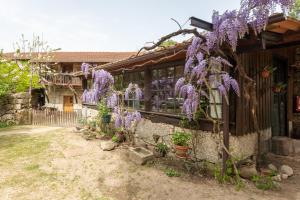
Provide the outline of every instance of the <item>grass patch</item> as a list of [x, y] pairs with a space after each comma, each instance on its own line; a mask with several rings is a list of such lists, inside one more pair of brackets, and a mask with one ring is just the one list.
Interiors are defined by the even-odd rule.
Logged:
[[45, 152], [49, 147], [52, 136], [50, 135], [37, 136], [19, 135], [10, 135], [8, 136], [0, 136], [0, 165], [6, 164], [10, 164], [18, 159], [26, 158], [27, 159], [35, 157], [41, 155], [41, 153]]
[[165, 174], [170, 177], [180, 177], [181, 175], [179, 172], [171, 168], [167, 168], [165, 171]]
[[34, 171], [39, 169], [39, 165], [37, 164], [32, 164], [27, 166], [26, 165], [25, 170], [30, 171]]

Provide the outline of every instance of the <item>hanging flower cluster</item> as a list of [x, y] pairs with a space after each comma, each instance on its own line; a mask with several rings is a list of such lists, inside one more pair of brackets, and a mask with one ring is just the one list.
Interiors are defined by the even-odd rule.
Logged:
[[[122, 109], [122, 105], [119, 105], [114, 107], [114, 111], [113, 113], [115, 120], [115, 127], [118, 128], [122, 128], [126, 130], [130, 129], [134, 123], [140, 121], [141, 119], [141, 114], [137, 111], [135, 111], [131, 112], [124, 109]], [[131, 94], [135, 94], [135, 100], [140, 100], [142, 97], [142, 92], [138, 85], [130, 83], [126, 89], [125, 88], [124, 99], [128, 101], [130, 93]], [[118, 100], [115, 101], [115, 100], [114, 93], [109, 100], [108, 102], [113, 102], [108, 104], [113, 104], [116, 102], [119, 102]], [[124, 102], [122, 101], [121, 101], [122, 104]]]
[[114, 110], [115, 123], [115, 127], [118, 128], [122, 128], [126, 130], [130, 129], [134, 123], [135, 122], [137, 122], [141, 120], [141, 114], [137, 111], [131, 112], [127, 111], [123, 111], [122, 113], [122, 110], [116, 107]]
[[131, 94], [136, 94], [134, 95], [135, 99], [136, 100], [140, 100], [142, 97], [142, 91], [137, 84], [135, 84], [129, 83], [129, 84], [125, 91], [125, 100], [129, 100], [130, 93]]
[[276, 11], [276, 7], [280, 6], [283, 12], [286, 13], [289, 8], [294, 4], [295, 0], [241, 0], [241, 8], [238, 10], [227, 11], [220, 15], [219, 12], [214, 11], [212, 18], [213, 27], [213, 31], [207, 35], [207, 46], [210, 50], [218, 47], [224, 42], [228, 43], [235, 52], [237, 45], [238, 39], [244, 37], [245, 34], [249, 32], [248, 24], [250, 24], [255, 33], [257, 34], [264, 30], [268, 22], [268, 17]]
[[86, 63], [82, 63], [81, 68], [81, 70], [85, 76], [85, 78], [87, 78], [89, 73], [89, 67], [90, 65]]
[[[85, 103], [89, 103], [93, 104], [98, 103], [101, 98], [105, 98], [112, 90], [114, 84], [114, 80], [111, 74], [108, 72], [104, 70], [96, 70], [98, 71], [93, 71], [92, 76], [93, 80], [94, 80], [93, 84], [93, 88], [89, 90], [85, 90], [82, 96], [82, 101]], [[89, 66], [88, 64], [85, 66]]]

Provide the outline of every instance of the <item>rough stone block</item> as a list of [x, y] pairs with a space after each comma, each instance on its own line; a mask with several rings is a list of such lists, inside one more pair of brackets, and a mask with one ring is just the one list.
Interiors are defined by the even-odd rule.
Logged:
[[18, 110], [22, 109], [22, 105], [20, 104], [15, 104], [14, 107], [14, 109]]
[[148, 161], [152, 159], [153, 159], [154, 156], [152, 152], [142, 147], [137, 147], [133, 148], [133, 147], [129, 149], [129, 159], [135, 163], [141, 165], [145, 164]]
[[291, 155], [293, 152], [293, 144], [291, 139], [287, 137], [277, 136], [276, 136], [272, 138], [272, 151], [274, 154], [286, 156]]

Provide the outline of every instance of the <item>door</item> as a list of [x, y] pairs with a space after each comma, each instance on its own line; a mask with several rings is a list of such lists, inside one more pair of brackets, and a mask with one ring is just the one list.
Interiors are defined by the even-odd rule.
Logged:
[[[273, 111], [272, 118], [272, 135], [275, 136], [286, 136], [288, 135], [287, 120], [287, 81], [288, 83], [287, 76], [287, 72], [288, 68], [287, 61], [283, 59], [275, 58], [273, 60], [273, 66], [277, 68], [276, 69], [273, 73], [273, 104], [272, 113]], [[280, 87], [282, 88], [280, 92], [276, 91], [275, 87]]]
[[63, 99], [63, 110], [66, 112], [72, 112], [73, 110], [73, 96], [64, 96]]

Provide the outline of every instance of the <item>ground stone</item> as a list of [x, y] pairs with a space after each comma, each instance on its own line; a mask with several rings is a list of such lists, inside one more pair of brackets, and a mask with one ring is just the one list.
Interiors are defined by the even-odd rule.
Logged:
[[281, 174], [281, 178], [284, 180], [288, 178], [288, 175], [286, 174]]
[[283, 174], [287, 174], [285, 175], [292, 176], [293, 174], [293, 170], [290, 166], [286, 165], [282, 165], [280, 169], [280, 173]]
[[249, 166], [241, 166], [239, 170], [240, 172], [240, 176], [243, 178], [247, 179], [251, 179], [253, 176], [258, 174], [257, 169], [256, 171], [255, 165], [251, 165]]
[[268, 167], [270, 170], [277, 171], [278, 170], [276, 166], [272, 164], [269, 164]]
[[111, 141], [102, 141], [100, 144], [101, 147], [103, 151], [109, 151], [113, 150], [116, 146], [116, 143], [115, 143]]
[[275, 175], [277, 176], [273, 176], [272, 179], [273, 181], [280, 182], [282, 181], [281, 176], [282, 175]]

